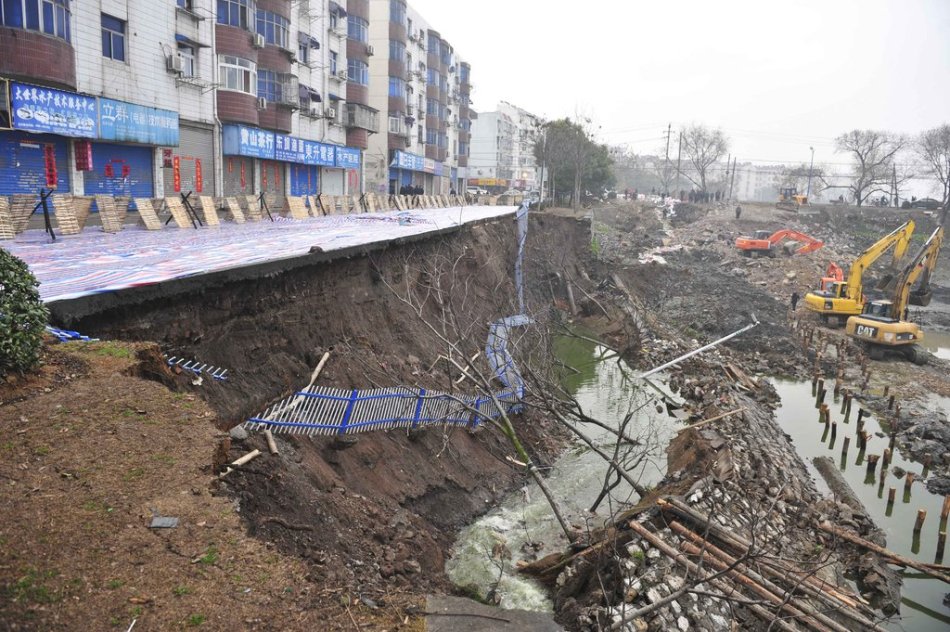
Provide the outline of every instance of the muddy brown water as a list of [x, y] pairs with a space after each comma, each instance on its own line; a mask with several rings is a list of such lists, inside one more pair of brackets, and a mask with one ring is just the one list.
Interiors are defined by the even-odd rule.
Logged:
[[[903, 556], [927, 563], [935, 562], [938, 529], [943, 497], [929, 493], [925, 486], [922, 465], [906, 458], [895, 447], [890, 468], [882, 482], [880, 466], [872, 477], [867, 477], [866, 455], [859, 455], [856, 435], [858, 404], [855, 400], [848, 422], [840, 412], [840, 401], [830, 405], [832, 421], [837, 422], [837, 435], [834, 441], [824, 433], [824, 425], [819, 423], [810, 382], [772, 380], [782, 401], [775, 418], [790, 438], [820, 490], [830, 493], [827, 485], [814, 467], [813, 458], [820, 456], [831, 457], [878, 527], [886, 533], [888, 548]], [[950, 608], [941, 602], [949, 587], [938, 580], [921, 577], [918, 573], [904, 572], [900, 618], [886, 624], [889, 629], [911, 632], [934, 632], [947, 630], [950, 625]], [[871, 433], [866, 454], [881, 454], [888, 445], [888, 439], [877, 417], [865, 416], [865, 429]], [[909, 495], [904, 494], [904, 478], [895, 472], [896, 468], [917, 474], [917, 479], [913, 484]], [[918, 540], [912, 534], [918, 509], [926, 509], [927, 516]], [[889, 487], [896, 487], [896, 500], [892, 508], [888, 509], [887, 496]], [[850, 437], [850, 446], [846, 457], [841, 454], [845, 437]]]

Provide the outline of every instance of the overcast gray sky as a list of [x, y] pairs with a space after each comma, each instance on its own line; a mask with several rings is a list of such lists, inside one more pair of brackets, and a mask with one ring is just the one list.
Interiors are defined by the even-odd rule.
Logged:
[[584, 112], [600, 125], [600, 140], [614, 144], [626, 143], [640, 154], [662, 146], [661, 136], [669, 122], [675, 128], [695, 121], [722, 128], [731, 139], [733, 152], [742, 160], [807, 162], [814, 145], [816, 163], [845, 163], [845, 156], [833, 153], [833, 137], [852, 128], [875, 128], [912, 133], [950, 121], [950, 0], [655, 0], [609, 0], [598, 2], [555, 0], [408, 0], [472, 65], [473, 99], [476, 111], [491, 111], [499, 100], [505, 100], [550, 119]]

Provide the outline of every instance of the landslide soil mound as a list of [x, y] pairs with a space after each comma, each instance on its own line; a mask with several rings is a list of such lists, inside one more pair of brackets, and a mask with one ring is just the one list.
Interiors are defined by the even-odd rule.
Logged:
[[[438, 358], [442, 352], [422, 318], [437, 322], [449, 310], [470, 334], [462, 350], [468, 357], [483, 348], [489, 322], [516, 313], [512, 280], [516, 247], [515, 222], [503, 220], [470, 227], [436, 240], [398, 245], [372, 255], [295, 269], [263, 279], [209, 285], [201, 291], [109, 310], [72, 324], [81, 332], [105, 339], [156, 340], [163, 351], [231, 369], [225, 382], [168, 373], [154, 345], [136, 362], [140, 347], [115, 343], [81, 346], [67, 356], [118, 364], [93, 368], [91, 379], [79, 392], [74, 382], [60, 390], [55, 404], [36, 397], [14, 412], [29, 419], [44, 419], [58, 404], [67, 418], [81, 412], [83, 432], [72, 422], [18, 435], [12, 450], [23, 454], [29, 470], [10, 465], [11, 492], [38, 499], [2, 527], [8, 543], [18, 529], [31, 533], [33, 547], [8, 560], [4, 582], [14, 599], [9, 621], [22, 622], [23, 629], [46, 629], [49, 622], [87, 620], [125, 626], [138, 616], [137, 630], [213, 623], [213, 629], [352, 629], [354, 618], [365, 629], [413, 629], [402, 608], [430, 589], [450, 590], [441, 568], [457, 528], [486, 510], [523, 476], [507, 459], [512, 451], [491, 428], [380, 432], [343, 440], [278, 435], [279, 455], [270, 455], [261, 436], [232, 440], [221, 432], [306, 383], [323, 352], [332, 353], [318, 383], [348, 388], [414, 384], [452, 385], [459, 372]], [[590, 225], [572, 218], [544, 217], [532, 223], [527, 270], [528, 302], [543, 307], [552, 301], [550, 281], [555, 271], [578, 276], [585, 268]], [[558, 452], [564, 438], [539, 417], [516, 418], [520, 436], [537, 462], [546, 463]], [[400, 299], [400, 287], [444, 288], [452, 300], [432, 299], [418, 306]], [[223, 465], [257, 447], [265, 454], [218, 482], [214, 476]], [[159, 533], [144, 527], [154, 512], [180, 517], [180, 527]], [[36, 529], [33, 524], [57, 524], [56, 506], [72, 501], [71, 490], [84, 488], [61, 527]], [[45, 380], [64, 382], [71, 360], [44, 370]], [[9, 399], [22, 399], [40, 387], [19, 383]], [[54, 543], [61, 540], [74, 561], [61, 561]], [[58, 496], [44, 506], [38, 501], [51, 484]], [[48, 467], [49, 455], [63, 453], [65, 466]], [[57, 431], [79, 442], [54, 442]]]

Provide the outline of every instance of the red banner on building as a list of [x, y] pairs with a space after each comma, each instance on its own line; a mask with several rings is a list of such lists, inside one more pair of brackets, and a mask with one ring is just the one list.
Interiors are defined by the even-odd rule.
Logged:
[[173, 159], [173, 175], [174, 191], [177, 193], [181, 191], [181, 181], [180, 162], [180, 158], [176, 155]]
[[52, 144], [46, 144], [44, 147], [44, 157], [46, 181], [46, 186], [53, 188], [57, 187], [58, 178], [56, 160], [55, 149]]
[[242, 191], [246, 189], [246, 169], [245, 164], [242, 159], [240, 162], [240, 183]]
[[203, 189], [203, 181], [201, 160], [197, 158], [195, 160], [195, 188], [198, 193], [201, 193]]
[[75, 162], [77, 171], [91, 171], [93, 168], [91, 141], [80, 139], [75, 141], [74, 140]]
[[163, 168], [172, 168], [172, 157], [173, 153], [171, 149], [163, 149], [162, 152]]

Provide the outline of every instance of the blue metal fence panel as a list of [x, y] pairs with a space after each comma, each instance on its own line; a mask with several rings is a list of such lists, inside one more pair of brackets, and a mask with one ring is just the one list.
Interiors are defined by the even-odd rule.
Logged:
[[312, 195], [319, 194], [319, 179], [317, 166], [296, 164], [290, 164], [291, 182], [291, 195], [295, 196]]

